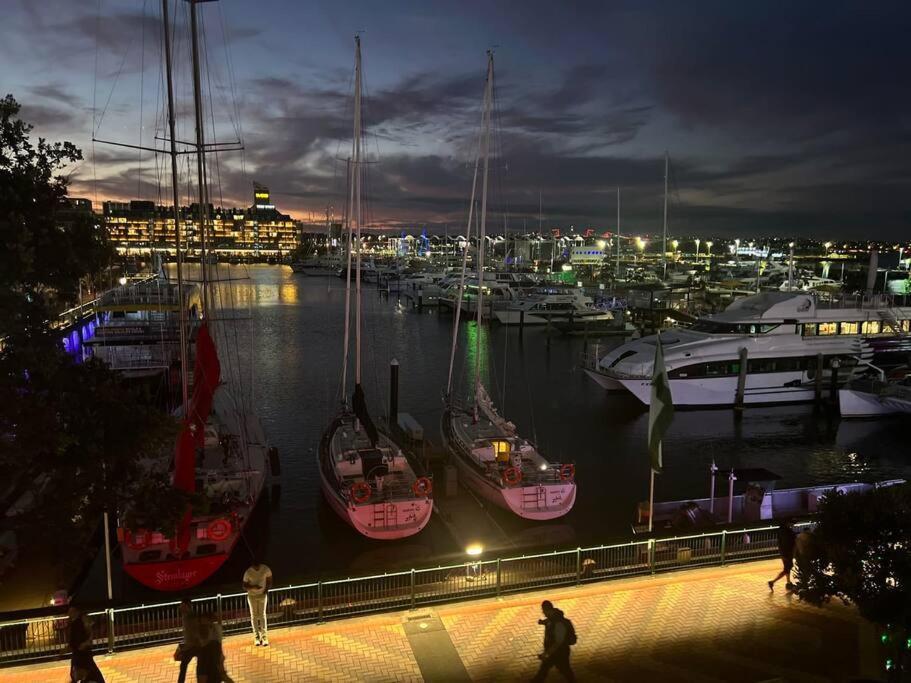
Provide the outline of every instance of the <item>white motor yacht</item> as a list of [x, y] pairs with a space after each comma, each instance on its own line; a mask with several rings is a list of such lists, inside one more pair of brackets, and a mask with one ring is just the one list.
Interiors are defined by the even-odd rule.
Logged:
[[[911, 324], [911, 308], [890, 307], [881, 298], [853, 307], [823, 307], [811, 293], [766, 292], [736, 300], [720, 314], [699, 319], [691, 328], [670, 330], [660, 336], [675, 406], [730, 406], [736, 404], [740, 379], [743, 374], [743, 404], [789, 403], [814, 400], [817, 390], [828, 395], [834, 374], [840, 384], [855, 377], [857, 364], [872, 362], [875, 351], [887, 353], [902, 348]], [[653, 335], [620, 346], [601, 358], [594, 373], [603, 388], [628, 390], [647, 405], [650, 400], [652, 368], [657, 338]]]

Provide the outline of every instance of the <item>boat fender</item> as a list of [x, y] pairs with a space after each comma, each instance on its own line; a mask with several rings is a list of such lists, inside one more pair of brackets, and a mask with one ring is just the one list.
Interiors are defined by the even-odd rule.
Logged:
[[281, 467], [278, 449], [274, 446], [269, 448], [268, 453], [270, 469], [272, 476], [281, 476]]
[[217, 518], [208, 524], [207, 529], [207, 538], [216, 541], [222, 541], [226, 539], [231, 535], [232, 529], [231, 522], [225, 518]]
[[432, 481], [427, 477], [420, 477], [412, 484], [412, 489], [414, 494], [419, 497], [424, 497], [429, 496], [432, 492]]
[[574, 464], [570, 463], [566, 463], [561, 466], [559, 471], [559, 475], [561, 480], [565, 481], [574, 479], [575, 472], [575, 468]]
[[362, 481], [353, 483], [350, 489], [350, 498], [356, 503], [365, 503], [370, 499], [372, 492], [369, 483]]
[[503, 472], [503, 478], [506, 484], [511, 485], [515, 485], [521, 482], [522, 478], [522, 474], [521, 470], [515, 467], [508, 467]]

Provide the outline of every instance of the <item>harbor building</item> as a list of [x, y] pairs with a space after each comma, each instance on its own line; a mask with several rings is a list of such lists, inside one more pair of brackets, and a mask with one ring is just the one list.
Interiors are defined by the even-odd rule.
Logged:
[[[209, 221], [207, 248], [221, 255], [232, 257], [280, 257], [294, 250], [300, 242], [301, 228], [299, 222], [280, 212], [272, 202], [269, 189], [254, 182], [253, 204], [246, 208], [208, 207]], [[128, 202], [104, 201], [102, 219], [113, 244], [122, 255], [146, 254], [153, 250], [173, 251], [175, 242], [174, 209], [151, 201], [133, 200]], [[201, 247], [199, 204], [195, 203], [180, 209], [179, 214], [182, 226], [182, 235], [189, 253], [198, 253]]]

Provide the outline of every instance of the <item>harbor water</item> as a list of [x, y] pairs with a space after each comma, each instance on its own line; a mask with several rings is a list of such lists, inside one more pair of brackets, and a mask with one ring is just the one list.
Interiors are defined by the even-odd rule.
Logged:
[[[295, 274], [286, 266], [220, 266], [219, 299], [225, 308], [219, 316], [239, 319], [218, 329], [232, 350], [222, 361], [252, 388], [252, 402], [281, 458], [280, 487], [269, 492], [230, 561], [200, 591], [235, 591], [252, 554], [258, 554], [272, 569], [278, 584], [464, 561], [464, 551], [437, 515], [418, 536], [394, 543], [365, 540], [332, 513], [321, 496], [315, 453], [320, 435], [338, 406], [343, 333], [345, 283], [343, 279]], [[579, 494], [573, 510], [556, 523], [530, 523], [498, 510], [489, 512], [509, 543], [484, 550], [490, 556], [599, 544], [628, 536], [638, 502], [648, 498], [649, 461], [646, 449], [647, 411], [632, 395], [608, 394], [587, 377], [581, 366], [586, 344], [595, 343], [580, 337], [565, 337], [541, 327], [523, 330], [495, 325], [481, 329], [482, 374], [496, 405], [552, 461], [575, 462]], [[905, 423], [901, 418], [875, 421], [840, 421], [828, 411], [805, 405], [748, 408], [739, 420], [731, 410], [677, 411], [663, 446], [665, 471], [656, 478], [656, 501], [708, 496], [709, 467], [764, 467], [782, 476], [776, 488], [854, 481], [871, 481], [911, 475]], [[439, 421], [448, 367], [453, 318], [430, 307], [419, 311], [393, 293], [387, 297], [373, 285], [365, 285], [363, 296], [363, 384], [372, 414], [383, 417], [387, 413], [389, 364], [395, 358], [401, 367], [399, 411], [409, 413], [422, 425], [427, 438], [439, 444]], [[454, 390], [466, 395], [472, 384], [477, 329], [473, 320], [460, 324]], [[148, 600], [154, 595], [120, 576], [115, 557], [115, 598]], [[87, 598], [104, 596], [103, 559], [97, 559], [82, 592]], [[445, 510], [442, 482], [437, 484], [437, 505]]]

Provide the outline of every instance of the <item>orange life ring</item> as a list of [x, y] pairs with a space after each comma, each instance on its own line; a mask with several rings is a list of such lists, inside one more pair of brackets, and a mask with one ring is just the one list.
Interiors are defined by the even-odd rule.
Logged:
[[567, 463], [562, 465], [559, 471], [560, 479], [564, 481], [573, 479], [575, 474], [575, 467], [573, 463]]
[[509, 467], [504, 470], [502, 475], [505, 482], [509, 485], [515, 485], [521, 482], [522, 478], [522, 474], [521, 470], [515, 467]]
[[423, 497], [429, 496], [432, 492], [432, 481], [427, 477], [420, 477], [413, 482], [412, 488], [413, 492], [416, 496]]
[[230, 521], [225, 518], [217, 518], [208, 524], [207, 529], [207, 538], [216, 541], [222, 541], [228, 538], [232, 532], [232, 526]]
[[132, 550], [141, 550], [147, 547], [149, 540], [149, 531], [142, 529], [135, 532], [126, 529], [125, 537], [127, 546]]
[[355, 503], [365, 503], [371, 498], [372, 490], [368, 482], [360, 481], [351, 485], [350, 492], [350, 496]]

